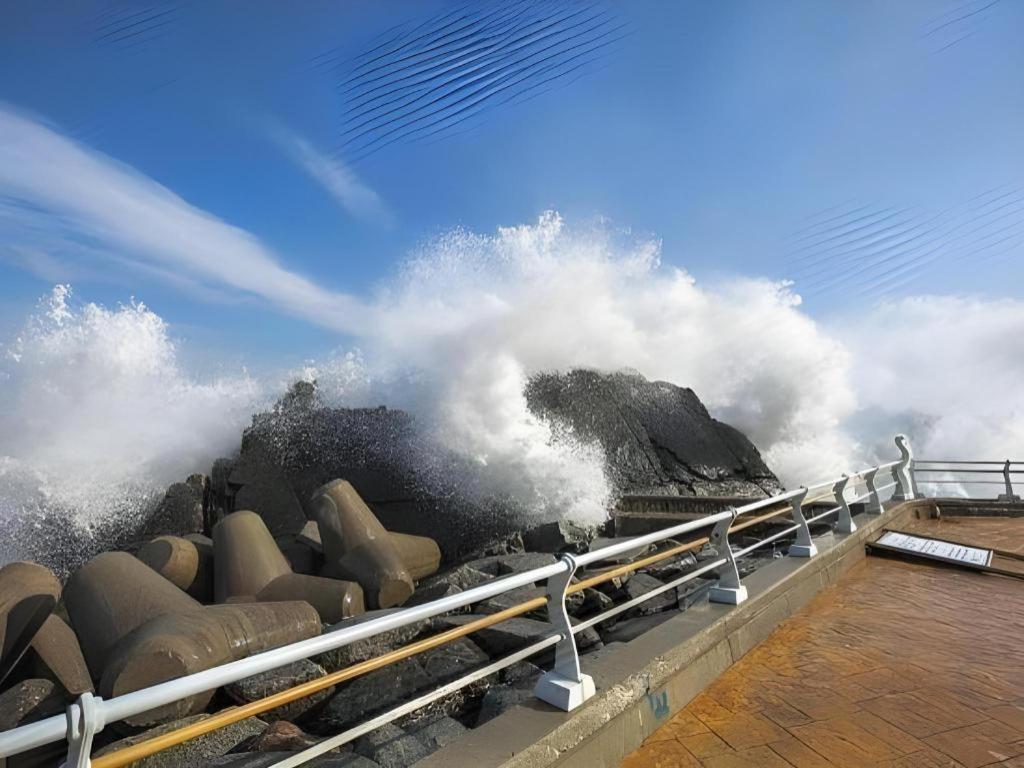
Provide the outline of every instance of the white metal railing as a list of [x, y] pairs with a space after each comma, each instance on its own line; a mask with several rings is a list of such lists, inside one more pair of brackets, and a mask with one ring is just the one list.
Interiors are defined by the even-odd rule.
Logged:
[[[1013, 475], [1024, 475], [1024, 462], [1006, 460], [939, 460], [913, 459], [910, 467], [914, 483], [926, 485], [947, 485], [968, 486], [995, 485], [1003, 487], [1003, 493], [998, 495], [997, 500], [1012, 501], [1020, 501], [1020, 497], [1013, 490]], [[973, 475], [1000, 475], [1002, 479], [996, 480], [974, 478]], [[921, 475], [943, 475], [937, 478], [917, 477]]]
[[[93, 737], [109, 723], [128, 718], [219, 687], [386, 632], [469, 606], [521, 587], [545, 581], [550, 634], [527, 647], [275, 764], [279, 768], [297, 766], [512, 664], [553, 647], [555, 652], [554, 668], [540, 679], [534, 692], [541, 699], [568, 711], [578, 706], [595, 693], [592, 679], [582, 671], [575, 635], [664, 592], [707, 574], [717, 575], [718, 582], [709, 595], [712, 601], [737, 605], [747, 597], [735, 560], [758, 548], [795, 534], [787, 554], [796, 557], [812, 557], [817, 553], [808, 526], [836, 514], [835, 532], [848, 534], [856, 530], [849, 505], [863, 501], [867, 512], [884, 513], [882, 494], [893, 488], [892, 500], [916, 498], [913, 457], [905, 437], [896, 436], [901, 458], [810, 486], [800, 488], [576, 556], [564, 554], [552, 565], [504, 577], [453, 595], [216, 667], [106, 700], [91, 694], [83, 694], [60, 715], [0, 733], [0, 759], [66, 739], [70, 743], [65, 768], [88, 768]], [[579, 588], [573, 581], [578, 569], [711, 527], [711, 535], [692, 544], [706, 542], [717, 548], [718, 556], [664, 585], [577, 623], [571, 623], [566, 608], [566, 594]], [[729, 532], [789, 512], [793, 524], [735, 552], [729, 542]], [[807, 504], [824, 500], [835, 504], [807, 519], [802, 511]], [[875, 483], [877, 473], [891, 471], [893, 482], [878, 488]], [[771, 508], [775, 510], [738, 524], [737, 519]], [[850, 498], [853, 484], [864, 484], [865, 492]], [[105, 765], [122, 765], [106, 757], [97, 759]]]

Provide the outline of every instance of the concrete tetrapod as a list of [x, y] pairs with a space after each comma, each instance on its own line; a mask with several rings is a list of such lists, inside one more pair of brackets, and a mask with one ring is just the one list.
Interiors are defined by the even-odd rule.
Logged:
[[55, 614], [51, 614], [32, 640], [31, 648], [36, 657], [34, 661], [39, 677], [51, 679], [60, 684], [66, 691], [74, 696], [93, 691], [92, 680], [76, 635], [64, 620]]
[[324, 574], [357, 581], [363, 587], [368, 608], [386, 608], [403, 604], [412, 595], [414, 588], [413, 580], [390, 536], [350, 483], [339, 479], [322, 486], [313, 494], [312, 503], [322, 541], [326, 563]]
[[8, 675], [28, 648], [33, 638], [54, 609], [61, 594], [61, 586], [54, 574], [44, 566], [29, 562], [14, 562], [0, 568], [0, 683]]
[[251, 596], [258, 602], [271, 601], [305, 600], [315, 607], [324, 622], [334, 623], [342, 619], [363, 613], [365, 609], [362, 588], [354, 582], [293, 573], [266, 525], [258, 515], [249, 511], [240, 511], [228, 515], [214, 527], [215, 568], [215, 592], [218, 602], [234, 602], [238, 597]]
[[214, 590], [216, 602], [223, 603], [230, 597], [242, 595], [255, 595], [277, 577], [292, 573], [289, 563], [279, 549], [262, 518], [252, 511], [242, 510], [228, 515], [214, 526], [212, 533], [214, 544]]
[[395, 532], [388, 532], [388, 536], [398, 552], [400, 559], [414, 581], [418, 581], [436, 573], [440, 566], [442, 556], [439, 546], [435, 540], [427, 537]]
[[[167, 614], [156, 618], [141, 626], [120, 642], [100, 682], [100, 694], [106, 698], [127, 693], [319, 635], [322, 628], [320, 617], [312, 606], [303, 601], [222, 605], [195, 609], [182, 614]], [[144, 713], [127, 720], [131, 725], [146, 726], [170, 721], [201, 712], [209, 703], [215, 691], [211, 690]]]
[[213, 562], [212, 549], [202, 547], [191, 539], [166, 535], [157, 537], [141, 548], [137, 554], [138, 559], [163, 576], [176, 586], [201, 602], [211, 602], [213, 595]]
[[[442, 555], [436, 541], [427, 537], [388, 531], [388, 535], [396, 548], [405, 567], [414, 581], [419, 581], [437, 572], [440, 567]], [[312, 551], [322, 555], [323, 549], [318, 523], [314, 520], [309, 520], [297, 538], [300, 543]]]
[[98, 680], [106, 669], [113, 647], [136, 628], [161, 615], [187, 613], [201, 608], [199, 603], [132, 555], [124, 552], [107, 552], [96, 556], [72, 574], [65, 588], [63, 599], [93, 679]]

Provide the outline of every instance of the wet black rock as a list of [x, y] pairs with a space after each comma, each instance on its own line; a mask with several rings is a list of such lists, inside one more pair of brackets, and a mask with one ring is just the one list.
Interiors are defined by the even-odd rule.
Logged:
[[595, 439], [605, 448], [607, 471], [617, 490], [622, 494], [713, 495], [765, 496], [780, 491], [780, 485], [752, 443], [736, 429], [712, 418], [693, 390], [627, 373], [604, 374], [588, 370], [574, 370], [566, 374], [540, 374], [529, 381], [526, 393], [528, 405], [533, 412], [561, 424], [581, 439]]
[[[675, 608], [677, 603], [677, 597], [673, 589], [669, 589], [641, 602], [627, 612], [626, 617], [651, 615], [671, 608]], [[662, 582], [646, 573], [637, 573], [623, 586], [624, 598], [628, 600], [636, 599], [654, 590], [664, 586]]]
[[[370, 717], [407, 701], [428, 690], [432, 690], [460, 677], [487, 662], [488, 658], [472, 640], [462, 638], [439, 648], [422, 653], [356, 679], [339, 687], [337, 692], [318, 714], [309, 728], [315, 732], [327, 734], [337, 733]], [[452, 706], [461, 706], [461, 699], [456, 699]], [[442, 707], [443, 714], [451, 714]]]
[[[323, 653], [315, 657], [315, 661], [331, 672], [359, 662], [382, 655], [410, 642], [432, 627], [432, 620], [424, 620], [378, 634]], [[325, 629], [325, 634], [336, 630], [350, 628], [359, 624], [391, 614], [400, 609], [371, 610], [359, 616], [344, 620]]]
[[[245, 753], [224, 755], [201, 764], [191, 763], [202, 768], [270, 768], [294, 754], [289, 752], [263, 752], [259, 753]], [[308, 761], [305, 765], [314, 768], [380, 768], [377, 763], [363, 756], [352, 753], [330, 753]]]
[[65, 711], [66, 699], [60, 686], [49, 679], [29, 679], [17, 683], [0, 693], [0, 732], [25, 724], [37, 721]]
[[[243, 704], [252, 702], [294, 687], [303, 683], [323, 677], [327, 673], [323, 667], [306, 658], [293, 663], [264, 672], [227, 685], [224, 690], [236, 703]], [[327, 688], [267, 712], [262, 716], [269, 720], [296, 720], [333, 694], [334, 688]]]
[[468, 730], [463, 724], [451, 717], [443, 715], [428, 718], [407, 729], [413, 735], [432, 752], [456, 740]]
[[[132, 763], [133, 768], [176, 768], [187, 765], [201, 765], [206, 761], [223, 756], [243, 742], [262, 733], [267, 724], [254, 716], [199, 736]], [[94, 753], [94, 757], [101, 756], [201, 721], [210, 716], [202, 714], [164, 724], [109, 744]]]
[[430, 754], [430, 749], [416, 736], [409, 734], [395, 724], [388, 724], [356, 740], [355, 753], [371, 759], [382, 768], [407, 768]]
[[533, 552], [555, 553], [564, 552], [579, 554], [586, 552], [590, 541], [593, 537], [593, 533], [586, 528], [570, 520], [560, 520], [539, 525], [523, 532], [522, 536], [526, 549]]

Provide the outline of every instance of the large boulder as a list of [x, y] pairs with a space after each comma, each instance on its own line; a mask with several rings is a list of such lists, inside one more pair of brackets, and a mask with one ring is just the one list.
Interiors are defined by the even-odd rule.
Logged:
[[738, 430], [712, 418], [695, 393], [690, 389], [628, 373], [601, 373], [590, 370], [574, 370], [568, 373], [539, 374], [531, 379], [525, 392], [530, 410], [570, 429], [577, 438], [595, 440], [605, 449], [607, 473], [621, 494], [765, 496], [782, 490], [777, 479], [764, 462], [754, 445]]

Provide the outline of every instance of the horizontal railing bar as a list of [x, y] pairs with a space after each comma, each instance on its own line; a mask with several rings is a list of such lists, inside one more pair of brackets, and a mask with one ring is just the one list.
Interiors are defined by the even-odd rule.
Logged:
[[[939, 473], [946, 472], [954, 474], [988, 474], [1003, 475], [1007, 473], [1007, 470], [1001, 469], [993, 469], [989, 470], [983, 469], [971, 469], [949, 468], [915, 468], [915, 473], [920, 473], [924, 472], [931, 473]], [[1024, 469], [1019, 470], [1009, 470], [1008, 474], [1024, 474]]]
[[794, 532], [800, 529], [800, 525], [793, 525], [770, 536], [734, 553], [734, 557], [741, 557], [758, 548]]
[[574, 557], [579, 568], [595, 562], [606, 560], [613, 556], [648, 546], [683, 533], [689, 533], [713, 525], [718, 522], [732, 517], [732, 511], [725, 511], [690, 521], [649, 534], [630, 539]]
[[841, 507], [837, 506], [829, 509], [813, 517], [805, 519], [808, 524], [809, 524], [817, 521], [822, 518], [830, 515], [840, 511]]
[[699, 568], [645, 593], [586, 620], [573, 625], [573, 634], [577, 634], [582, 631], [669, 590], [696, 578], [704, 573], [718, 568], [728, 562], [725, 558], [720, 558]]
[[317, 757], [418, 709], [438, 699], [460, 690], [470, 684], [521, 661], [556, 644], [562, 639], [561, 635], [553, 635], [466, 675], [459, 679], [395, 708], [364, 723], [327, 739], [305, 750], [274, 764], [269, 768], [296, 768]]
[[547, 605], [547, 597], [538, 597], [499, 612], [406, 645], [376, 657], [362, 661], [339, 670], [252, 702], [228, 709], [180, 729], [160, 735], [95, 759], [91, 768], [120, 768], [168, 748], [248, 718], [304, 698], [317, 692], [348, 681], [398, 662]]
[[[463, 592], [305, 640], [109, 699], [98, 702], [106, 722], [121, 720], [155, 709], [178, 700], [214, 689], [366, 638], [464, 607], [517, 588], [530, 585], [565, 571], [569, 567], [566, 562], [560, 561], [550, 565], [495, 580]], [[60, 740], [67, 736], [67, 718], [63, 715], [57, 715], [0, 736], [0, 758]]]
[[[923, 463], [928, 464], [951, 464], [974, 465], [994, 465], [1005, 466], [1006, 460], [981, 461], [979, 460], [938, 460], [916, 459], [914, 461], [915, 465]], [[1024, 461], [1010, 461], [1010, 465], [1017, 465], [1024, 464]]]
[[798, 488], [776, 496], [759, 500], [743, 506], [737, 507], [736, 510], [738, 515], [743, 515], [756, 510], [778, 503], [783, 503], [804, 493], [803, 488]]
[[739, 523], [735, 523], [729, 528], [729, 533], [735, 533], [791, 512], [791, 507], [786, 507]]
[[1006, 487], [1004, 481], [986, 480], [974, 480], [940, 479], [931, 480], [927, 479], [920, 479], [916, 482], [920, 484], [953, 484], [969, 486], [974, 485], [994, 485]]
[[567, 594], [573, 594], [605, 582], [622, 575], [633, 572], [678, 555], [698, 549], [709, 542], [708, 536], [693, 540], [629, 563], [614, 567], [569, 585], [566, 590]]

